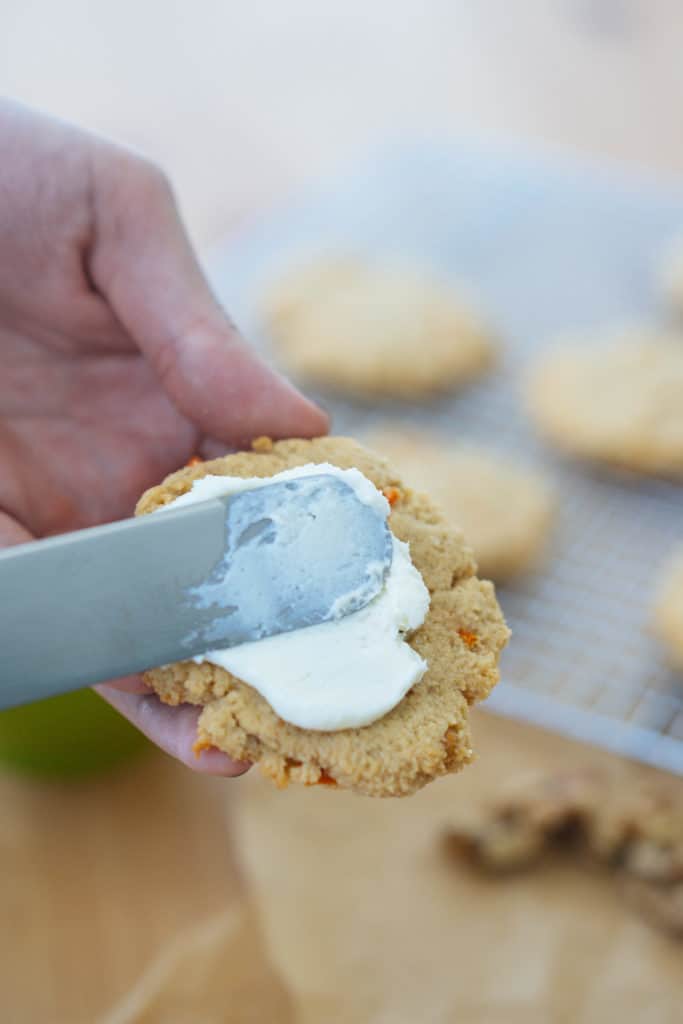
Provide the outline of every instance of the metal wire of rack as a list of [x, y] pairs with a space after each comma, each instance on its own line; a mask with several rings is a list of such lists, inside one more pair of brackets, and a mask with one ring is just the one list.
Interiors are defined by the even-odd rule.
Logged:
[[544, 566], [531, 577], [499, 591], [514, 636], [503, 660], [503, 679], [486, 706], [683, 775], [683, 682], [668, 669], [648, 629], [649, 608], [657, 573], [675, 544], [683, 540], [683, 488], [663, 482], [617, 477], [565, 461], [539, 443], [525, 416], [519, 392], [523, 372], [540, 348], [560, 332], [664, 319], [654, 271], [665, 245], [683, 229], [683, 197], [666, 192], [654, 183], [622, 180], [615, 173], [469, 148], [422, 146], [391, 149], [337, 181], [274, 213], [208, 256], [208, 270], [218, 294], [249, 338], [267, 347], [258, 313], [262, 286], [293, 263], [323, 252], [356, 252], [373, 259], [425, 264], [468, 288], [497, 327], [505, 353], [496, 373], [464, 393], [423, 406], [384, 404], [374, 407], [324, 395], [337, 432], [361, 434], [386, 418], [406, 420], [450, 436], [472, 440], [536, 465], [553, 481], [561, 509], [552, 547]]

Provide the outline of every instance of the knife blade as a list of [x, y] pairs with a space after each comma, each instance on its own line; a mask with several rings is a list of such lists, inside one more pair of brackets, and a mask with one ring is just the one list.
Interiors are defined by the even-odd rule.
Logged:
[[227, 496], [29, 543], [0, 552], [0, 707], [13, 706], [245, 642], [312, 625], [359, 610], [380, 592], [391, 564], [392, 540], [384, 517], [360, 500], [348, 484], [328, 473], [269, 484]]

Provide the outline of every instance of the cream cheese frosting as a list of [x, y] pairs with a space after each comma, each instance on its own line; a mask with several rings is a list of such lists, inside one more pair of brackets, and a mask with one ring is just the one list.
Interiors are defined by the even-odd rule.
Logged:
[[[358, 611], [344, 616], [343, 603], [335, 620], [224, 649], [208, 651], [194, 660], [217, 664], [256, 689], [283, 720], [303, 728], [325, 731], [364, 726], [384, 715], [396, 705], [427, 670], [427, 663], [407, 644], [406, 635], [421, 626], [429, 607], [429, 594], [421, 576], [412, 563], [408, 545], [393, 537], [393, 560], [382, 590], [371, 602]], [[352, 487], [358, 498], [386, 518], [391, 508], [381, 492], [358, 469], [341, 469], [324, 462], [286, 470], [268, 478], [243, 478], [208, 475], [194, 482], [192, 489], [164, 507], [173, 508], [301, 477], [324, 474], [333, 475]]]

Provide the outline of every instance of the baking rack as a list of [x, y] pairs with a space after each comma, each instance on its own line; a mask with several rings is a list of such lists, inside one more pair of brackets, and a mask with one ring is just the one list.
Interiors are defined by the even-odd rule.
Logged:
[[359, 253], [367, 258], [429, 267], [466, 290], [471, 301], [478, 303], [500, 337], [504, 356], [497, 371], [463, 393], [422, 406], [391, 403], [373, 407], [327, 394], [318, 396], [332, 413], [334, 431], [360, 436], [389, 418], [484, 445], [540, 469], [555, 488], [559, 506], [558, 521], [543, 568], [516, 584], [498, 590], [513, 636], [502, 662], [503, 680], [484, 706], [683, 775], [683, 680], [668, 669], [647, 625], [656, 578], [674, 546], [683, 540], [683, 486], [603, 473], [562, 458], [539, 443], [520, 402], [520, 385], [529, 362], [559, 333], [665, 320], [666, 312], [657, 288], [656, 269], [667, 243], [683, 230], [683, 197], [652, 182], [634, 181], [604, 169], [567, 165], [559, 160], [498, 153], [472, 146], [421, 145], [388, 149], [363, 165], [268, 216], [208, 255], [207, 268], [217, 293], [250, 340], [268, 350], [258, 309], [263, 287], [294, 263], [329, 252]]

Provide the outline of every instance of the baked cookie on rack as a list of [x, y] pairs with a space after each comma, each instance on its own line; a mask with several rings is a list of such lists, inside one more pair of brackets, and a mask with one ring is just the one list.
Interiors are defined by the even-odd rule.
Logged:
[[678, 236], [664, 250], [658, 268], [658, 277], [661, 291], [672, 312], [679, 318], [683, 315], [683, 236]]
[[404, 268], [375, 265], [353, 257], [324, 259], [284, 275], [264, 297], [263, 314], [275, 348], [286, 368], [297, 376], [323, 388], [365, 398], [420, 399], [459, 388], [486, 371], [494, 361], [497, 348], [489, 328], [456, 290], [427, 273]]
[[483, 577], [503, 581], [537, 567], [544, 553], [554, 517], [555, 505], [550, 489], [539, 474], [482, 447], [452, 442], [422, 430], [387, 423], [368, 434], [365, 439], [369, 446], [385, 454], [412, 485], [430, 494], [439, 504], [449, 522], [461, 528], [473, 547], [478, 570]]
[[565, 453], [637, 473], [683, 479], [683, 335], [651, 329], [632, 329], [613, 336], [599, 334], [571, 339], [542, 355], [530, 375], [526, 392], [528, 409], [540, 433]]
[[683, 544], [671, 556], [660, 578], [652, 613], [652, 629], [663, 646], [669, 661], [674, 667], [683, 673]]

